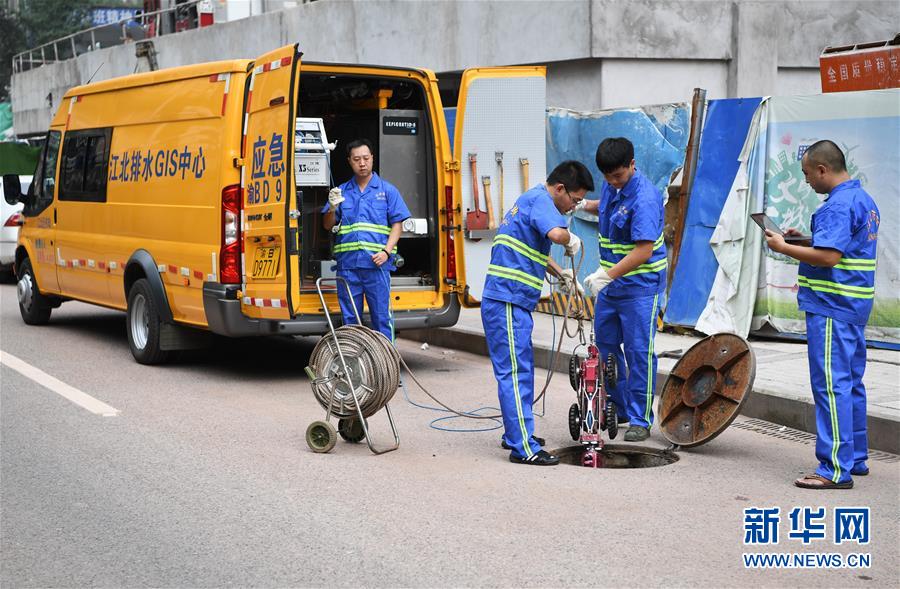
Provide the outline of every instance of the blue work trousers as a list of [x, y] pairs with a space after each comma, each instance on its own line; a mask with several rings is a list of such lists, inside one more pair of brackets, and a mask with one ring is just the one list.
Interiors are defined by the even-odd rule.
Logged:
[[481, 304], [482, 323], [493, 368], [498, 387], [498, 396], [504, 423], [504, 441], [510, 446], [512, 454], [519, 458], [529, 458], [542, 449], [533, 438], [534, 422], [532, 407], [534, 395], [534, 362], [532, 341], [533, 321], [531, 312], [517, 305], [484, 297]]
[[[383, 268], [364, 268], [342, 269], [338, 268], [337, 276], [344, 278], [349, 286], [357, 310], [362, 317], [363, 311], [363, 299], [364, 295], [371, 317], [372, 329], [381, 332], [392, 342], [394, 341], [394, 324], [391, 306], [390, 291], [390, 272]], [[356, 320], [350, 298], [344, 285], [339, 281], [337, 285], [338, 291], [338, 297], [343, 319], [344, 325], [355, 324]]]
[[650, 427], [653, 421], [652, 405], [656, 379], [657, 359], [654, 349], [657, 317], [661, 294], [628, 298], [610, 297], [602, 291], [596, 296], [595, 317], [595, 340], [604, 363], [611, 353], [616, 357], [618, 377], [616, 385], [607, 392], [615, 405], [619, 416], [627, 416], [631, 426]]
[[816, 455], [819, 461], [816, 473], [836, 483], [849, 481], [853, 473], [867, 472], [868, 453], [866, 411], [866, 392], [863, 382], [866, 359], [866, 345], [863, 326], [807, 312], [806, 316], [808, 357], [811, 384], [815, 405], [817, 434]]

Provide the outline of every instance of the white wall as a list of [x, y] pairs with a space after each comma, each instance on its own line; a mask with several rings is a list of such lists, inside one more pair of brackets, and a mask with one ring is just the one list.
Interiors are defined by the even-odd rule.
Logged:
[[809, 68], [779, 68], [777, 74], [775, 95], [780, 96], [792, 96], [818, 94], [821, 93], [821, 81], [819, 69]]
[[603, 109], [675, 102], [690, 102], [693, 96], [693, 90], [698, 87], [706, 89], [708, 99], [723, 98], [727, 97], [728, 74], [728, 63], [723, 61], [648, 60], [604, 59], [602, 63], [602, 105]]

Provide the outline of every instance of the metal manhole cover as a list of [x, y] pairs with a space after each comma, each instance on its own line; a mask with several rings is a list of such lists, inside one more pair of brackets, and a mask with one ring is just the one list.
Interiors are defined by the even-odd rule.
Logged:
[[734, 334], [717, 334], [705, 338], [696, 344], [676, 363], [665, 382], [659, 403], [660, 430], [669, 441], [683, 447], [693, 447], [707, 442], [726, 429], [739, 413], [751, 390], [755, 376], [756, 364], [754, 354], [746, 340]]

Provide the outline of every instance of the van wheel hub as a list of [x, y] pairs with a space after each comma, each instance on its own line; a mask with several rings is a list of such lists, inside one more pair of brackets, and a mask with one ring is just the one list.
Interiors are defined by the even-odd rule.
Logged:
[[34, 285], [30, 273], [25, 273], [19, 280], [17, 284], [17, 296], [19, 304], [26, 310], [30, 310], [33, 302], [33, 293]]
[[146, 298], [141, 295], [136, 295], [133, 300], [133, 307], [130, 318], [131, 331], [133, 342], [136, 348], [143, 350], [147, 344], [149, 336], [149, 308]]

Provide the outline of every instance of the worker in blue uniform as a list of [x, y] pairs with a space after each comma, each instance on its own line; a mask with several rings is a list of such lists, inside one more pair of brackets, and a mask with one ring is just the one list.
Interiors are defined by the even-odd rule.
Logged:
[[[766, 240], [770, 249], [798, 260], [798, 305], [806, 315], [808, 358], [812, 390], [815, 403], [817, 432], [816, 453], [819, 463], [814, 473], [795, 480], [795, 486], [813, 489], [844, 489], [853, 487], [852, 476], [868, 475], [868, 449], [866, 415], [866, 392], [863, 380], [866, 361], [865, 327], [872, 308], [875, 292], [876, 252], [880, 213], [872, 197], [847, 172], [844, 155], [835, 143], [825, 140], [812, 144], [803, 155], [801, 165], [807, 182], [814, 191], [828, 196], [811, 218], [811, 240], [787, 243], [782, 235], [766, 230]], [[789, 236], [799, 236], [800, 232], [792, 228], [784, 233]]]
[[578, 286], [571, 272], [564, 272], [549, 256], [552, 243], [563, 244], [568, 254], [574, 255], [581, 247], [580, 239], [567, 229], [568, 222], [564, 214], [573, 210], [589, 190], [593, 190], [593, 179], [584, 164], [570, 160], [559, 164], [551, 173], [544, 184], [539, 184], [521, 195], [504, 217], [494, 239], [481, 304], [481, 317], [498, 389], [498, 395], [504, 424], [503, 447], [511, 450], [509, 461], [516, 463], [550, 466], [558, 464], [559, 458], [542, 449], [543, 441], [535, 437], [532, 407], [534, 395], [534, 362], [532, 340], [533, 320], [531, 314], [540, 298], [545, 272], [560, 278], [560, 290], [567, 294], [577, 291]]
[[353, 306], [362, 314], [364, 296], [369, 309], [373, 329], [385, 335], [390, 341], [394, 341], [394, 324], [390, 301], [390, 272], [395, 271], [394, 259], [404, 220], [410, 217], [410, 213], [398, 189], [374, 172], [374, 157], [371, 143], [366, 139], [358, 139], [347, 144], [348, 161], [355, 177], [329, 192], [328, 201], [323, 210], [323, 227], [336, 233], [334, 252], [337, 263], [337, 275], [347, 281], [352, 295], [352, 301], [343, 284], [338, 284], [338, 297], [344, 324], [356, 323]]
[[598, 269], [585, 279], [585, 291], [595, 296], [595, 340], [603, 358], [612, 354], [616, 357], [618, 380], [609, 392], [621, 422], [630, 422], [624, 437], [625, 441], [642, 441], [649, 437], [653, 416], [652, 406], [657, 366], [657, 359], [654, 349], [657, 317], [665, 295], [667, 258], [663, 235], [663, 200], [660, 192], [651, 181], [636, 168], [632, 143], [627, 138], [607, 138], [598, 145], [595, 162], [605, 179], [598, 200], [585, 201], [584, 210], [598, 215], [600, 263]]

